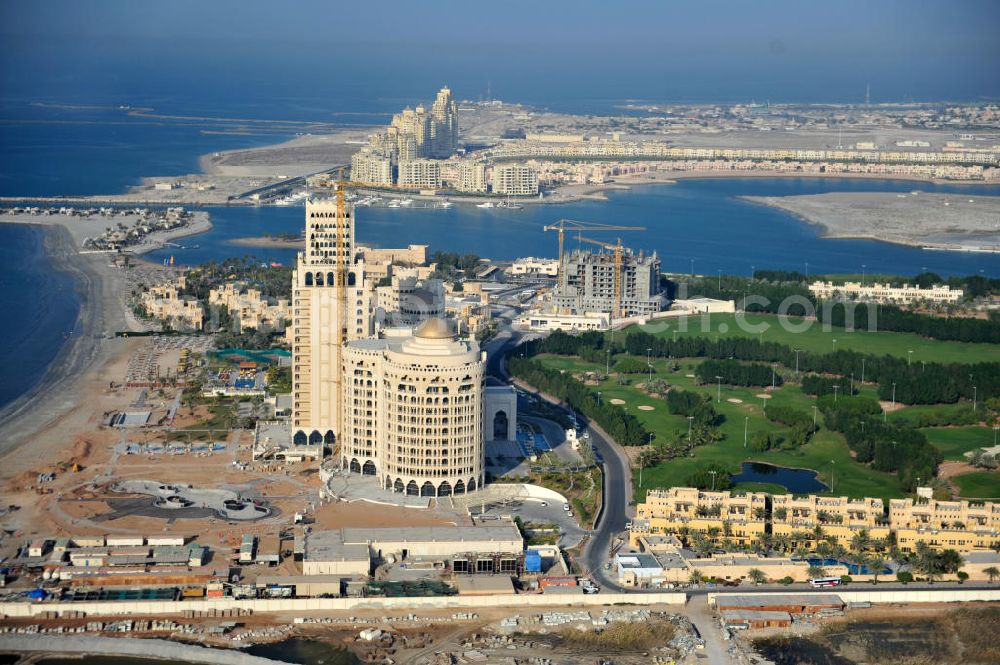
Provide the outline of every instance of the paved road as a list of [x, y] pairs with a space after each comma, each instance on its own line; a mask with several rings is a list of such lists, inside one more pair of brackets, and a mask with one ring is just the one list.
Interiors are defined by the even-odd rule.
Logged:
[[[630, 472], [628, 460], [623, 451], [592, 426], [588, 424], [585, 430], [589, 435], [589, 439], [603, 458], [604, 482], [604, 503], [596, 525], [584, 550], [582, 563], [601, 586], [618, 591], [628, 591], [617, 585], [604, 567], [609, 558], [615, 538], [624, 532], [628, 520], [627, 513], [631, 493]], [[505, 384], [509, 383], [511, 378], [506, 368], [505, 355], [524, 337], [517, 331], [503, 330], [487, 344], [488, 357], [487, 372], [493, 380]], [[576, 414], [577, 422], [586, 422], [582, 415]], [[570, 410], [560, 405], [569, 415]]]

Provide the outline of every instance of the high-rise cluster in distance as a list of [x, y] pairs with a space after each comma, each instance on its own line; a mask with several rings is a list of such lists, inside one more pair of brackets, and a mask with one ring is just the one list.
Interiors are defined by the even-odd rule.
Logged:
[[440, 166], [433, 160], [446, 159], [455, 153], [458, 143], [459, 126], [457, 105], [448, 87], [443, 87], [438, 93], [429, 110], [423, 105], [405, 109], [400, 113], [394, 115], [390, 124], [385, 130], [374, 133], [369, 138], [368, 144], [352, 157], [352, 180], [377, 185], [390, 185], [396, 182], [407, 185], [433, 187], [440, 184]]

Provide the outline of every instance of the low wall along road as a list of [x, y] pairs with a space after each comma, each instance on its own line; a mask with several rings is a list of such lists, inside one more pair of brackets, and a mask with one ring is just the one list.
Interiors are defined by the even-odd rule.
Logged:
[[[838, 596], [846, 603], [869, 602], [873, 604], [902, 603], [939, 603], [989, 601], [1000, 601], [1000, 589], [982, 589], [978, 590], [950, 589], [935, 590], [930, 589], [897, 590], [887, 591], [867, 590], [863, 591], [849, 590], [844, 587], [838, 587], [829, 592], [813, 590], [809, 592], [754, 593], [751, 589], [744, 591], [739, 595], [771, 597], [776, 595], [792, 597], [806, 595], [814, 596], [818, 594], [827, 593]], [[718, 597], [732, 594], [708, 593], [707, 598], [710, 606], [714, 606]]]
[[229, 598], [191, 601], [133, 601], [11, 603], [0, 603], [0, 614], [12, 617], [31, 617], [47, 612], [82, 612], [89, 616], [180, 614], [184, 611], [204, 612], [214, 610], [239, 609], [256, 613], [275, 613], [348, 610], [361, 609], [470, 609], [490, 607], [574, 607], [603, 606], [621, 603], [637, 605], [666, 604], [684, 605], [686, 601], [686, 593], [640, 593], [630, 594], [602, 593], [598, 596], [586, 595], [519, 595], [428, 597], [370, 598], [331, 598], [234, 600]]

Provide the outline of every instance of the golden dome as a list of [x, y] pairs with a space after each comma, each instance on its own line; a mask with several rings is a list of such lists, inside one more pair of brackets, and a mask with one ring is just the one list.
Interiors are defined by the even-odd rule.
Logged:
[[453, 339], [455, 335], [449, 322], [442, 318], [430, 318], [419, 325], [414, 331], [414, 337], [425, 339]]

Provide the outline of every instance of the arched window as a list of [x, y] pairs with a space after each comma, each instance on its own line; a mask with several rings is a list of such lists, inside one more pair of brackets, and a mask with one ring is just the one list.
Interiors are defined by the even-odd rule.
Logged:
[[310, 271], [305, 274], [305, 285], [308, 286], [312, 286], [313, 284], [313, 275]]
[[362, 469], [362, 474], [372, 476], [376, 475], [376, 468], [374, 463], [370, 460], [366, 461]]
[[431, 497], [435, 496], [436, 491], [433, 485], [430, 481], [426, 481], [423, 485], [420, 490], [420, 496]]
[[438, 491], [438, 496], [450, 496], [452, 492], [451, 484], [444, 480], [439, 486]]
[[467, 485], [467, 491], [470, 492], [475, 491], [477, 487], [476, 480], [471, 478], [470, 479]]
[[[401, 479], [397, 478], [393, 484], [393, 491], [398, 493], [402, 493], [404, 491], [404, 487], [403, 483]], [[413, 483], [413, 484], [415, 488], [415, 483]]]
[[350, 461], [349, 470], [353, 473], [361, 473], [361, 466], [356, 458]]
[[356, 274], [353, 272], [349, 272], [347, 278], [347, 285], [350, 286], [354, 286], [356, 283]]
[[406, 494], [411, 496], [415, 496], [419, 495], [419, 490], [418, 486], [415, 481], [411, 480], [406, 487]]
[[320, 445], [323, 440], [322, 434], [318, 431], [313, 430], [309, 437], [309, 441], [310, 445]]
[[465, 487], [464, 482], [460, 480], [456, 482], [454, 489], [454, 495], [460, 495], [465, 493]]
[[296, 445], [306, 445], [308, 441], [308, 437], [304, 431], [299, 430], [294, 434], [293, 439], [293, 443]]
[[317, 273], [316, 276], [316, 286], [323, 286], [323, 274], [321, 273]]
[[329, 445], [334, 444], [335, 440], [335, 436], [332, 430], [328, 430], [324, 436], [324, 444]]
[[335, 282], [334, 273], [331, 272], [327, 274], [327, 285], [330, 286], [334, 286]]
[[502, 410], [497, 411], [493, 420], [493, 434], [492, 438], [495, 440], [508, 440], [508, 435], [509, 421], [506, 412]]

